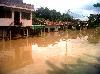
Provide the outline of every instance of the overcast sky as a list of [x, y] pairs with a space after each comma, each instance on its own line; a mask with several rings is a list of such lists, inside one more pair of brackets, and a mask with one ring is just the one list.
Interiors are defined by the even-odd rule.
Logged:
[[[97, 9], [93, 7], [93, 3], [94, 4], [98, 2], [100, 1], [98, 0], [22, 0], [26, 3], [33, 4], [35, 8], [36, 9], [42, 7], [48, 7], [50, 9], [56, 9], [56, 10], [61, 12], [62, 13], [66, 12], [70, 9], [71, 12], [69, 13], [71, 14], [77, 18], [78, 17], [82, 18], [82, 20], [84, 15], [85, 16], [89, 16], [89, 14], [94, 13], [98, 13], [98, 9], [99, 11], [98, 7]], [[84, 17], [85, 18], [87, 17]]]

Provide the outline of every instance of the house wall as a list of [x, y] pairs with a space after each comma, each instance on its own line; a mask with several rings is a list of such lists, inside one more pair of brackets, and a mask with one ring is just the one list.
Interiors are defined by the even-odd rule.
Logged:
[[25, 27], [26, 26], [32, 26], [32, 20], [30, 20], [22, 19], [21, 21], [23, 26]]
[[13, 19], [11, 18], [0, 18], [0, 26], [9, 26], [13, 21]]
[[[28, 26], [32, 26], [32, 11], [31, 14], [30, 20], [24, 19], [23, 20], [21, 16], [23, 11], [21, 10], [12, 10], [12, 18], [0, 18], [0, 26], [14, 26], [14, 13], [15, 11], [19, 11], [20, 13], [20, 22], [22, 22], [22, 24], [24, 27]], [[27, 12], [27, 11], [26, 10], [26, 12]]]
[[30, 20], [24, 19], [23, 19], [20, 17], [21, 20], [19, 21], [21, 21], [23, 26], [32, 26], [32, 12], [31, 15]]
[[14, 11], [12, 11], [12, 18], [0, 18], [0, 26], [13, 26], [14, 24]]
[[12, 10], [12, 17], [10, 18], [0, 18], [0, 26], [11, 26], [9, 25], [13, 26], [14, 24], [14, 12]]
[[51, 29], [54, 29], [54, 31], [59, 31], [57, 30], [61, 27], [59, 26], [46, 26], [45, 28], [49, 29], [48, 30], [49, 33]]

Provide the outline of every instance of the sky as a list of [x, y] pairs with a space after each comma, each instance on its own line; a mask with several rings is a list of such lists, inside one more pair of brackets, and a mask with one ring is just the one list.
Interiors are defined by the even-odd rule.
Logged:
[[[62, 13], [67, 13], [67, 12], [73, 16], [75, 17], [73, 18], [79, 18], [83, 20], [85, 19], [86, 21], [87, 17], [88, 16], [93, 13], [99, 13], [100, 9], [100, 8], [97, 8], [93, 7], [93, 4], [98, 3], [96, 2], [100, 3], [100, 1], [98, 0], [24, 0], [22, 1], [29, 4], [33, 4], [35, 8], [36, 9], [42, 7], [48, 7], [50, 9], [54, 9]], [[70, 12], [67, 11], [70, 10]]]

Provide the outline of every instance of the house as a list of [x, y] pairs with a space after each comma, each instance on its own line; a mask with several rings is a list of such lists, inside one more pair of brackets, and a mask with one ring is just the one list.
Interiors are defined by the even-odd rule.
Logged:
[[62, 28], [60, 27], [64, 27], [64, 23], [60, 21], [58, 22], [50, 21], [46, 21], [46, 25], [47, 23], [46, 27], [45, 27], [47, 32], [54, 31], [60, 31], [58, 30]]
[[[0, 36], [4, 37], [5, 36], [12, 36], [12, 35], [14, 36], [16, 34], [20, 34], [20, 35], [24, 33], [25, 35], [26, 33], [28, 37], [29, 32], [29, 29], [32, 25], [32, 11], [34, 11], [34, 6], [29, 4], [23, 3], [23, 0], [0, 0]], [[11, 35], [9, 34], [13, 34]]]

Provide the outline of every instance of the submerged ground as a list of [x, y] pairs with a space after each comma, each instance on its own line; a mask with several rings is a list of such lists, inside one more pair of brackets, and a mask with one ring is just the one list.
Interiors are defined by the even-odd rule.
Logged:
[[8, 41], [1, 40], [0, 43], [0, 74], [100, 74], [100, 30], [88, 29], [90, 30], [75, 31], [71, 31], [69, 30], [64, 32], [62, 31], [58, 32], [42, 33], [42, 36], [30, 38], [24, 39], [20, 39]]

